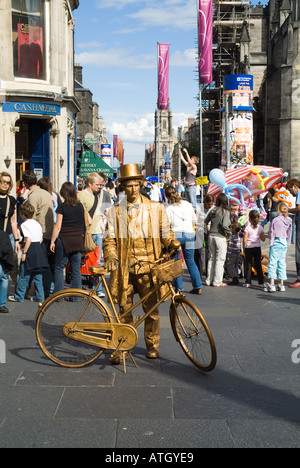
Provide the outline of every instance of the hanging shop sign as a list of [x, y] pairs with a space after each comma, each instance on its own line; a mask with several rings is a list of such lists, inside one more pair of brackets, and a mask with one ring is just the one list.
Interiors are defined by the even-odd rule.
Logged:
[[100, 171], [104, 173], [107, 177], [112, 178], [114, 173], [113, 169], [106, 164], [100, 157], [91, 150], [85, 146], [85, 148], [80, 161], [81, 162], [79, 172], [79, 178], [85, 178], [89, 174], [94, 172], [98, 172]]

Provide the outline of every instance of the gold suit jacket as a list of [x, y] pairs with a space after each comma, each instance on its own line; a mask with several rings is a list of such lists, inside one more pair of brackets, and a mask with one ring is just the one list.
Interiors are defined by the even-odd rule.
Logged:
[[[119, 266], [117, 270], [111, 272], [109, 286], [114, 302], [121, 306], [126, 304], [127, 294], [127, 290], [129, 282], [129, 260], [132, 253], [132, 235], [128, 235], [128, 222], [127, 201], [125, 197], [119, 204], [112, 207], [109, 211], [107, 218], [107, 226], [104, 236], [103, 247], [104, 261], [114, 258], [119, 260]], [[145, 239], [145, 244], [149, 260], [152, 261], [159, 259], [162, 255], [163, 246], [167, 248], [175, 236], [171, 228], [165, 208], [161, 203], [154, 202], [145, 197], [141, 196], [140, 214], [141, 230]], [[152, 272], [153, 283], [157, 284], [157, 280]], [[158, 293], [165, 294], [166, 290], [163, 287]]]

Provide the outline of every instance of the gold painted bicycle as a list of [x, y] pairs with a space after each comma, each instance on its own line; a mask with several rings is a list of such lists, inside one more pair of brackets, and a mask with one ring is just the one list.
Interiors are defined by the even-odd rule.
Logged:
[[[46, 356], [55, 363], [63, 367], [76, 368], [82, 367], [94, 361], [106, 350], [113, 350], [112, 357], [115, 352], [122, 352], [124, 372], [126, 372], [125, 358], [129, 356], [136, 365], [130, 351], [134, 348], [138, 341], [137, 329], [152, 312], [154, 307], [141, 317], [137, 316], [133, 324], [125, 324], [121, 323], [105, 279], [106, 269], [102, 267], [91, 267], [90, 272], [99, 278], [97, 286], [90, 292], [79, 289], [66, 289], [52, 295], [40, 304], [36, 317], [36, 334], [39, 345]], [[156, 307], [166, 300], [171, 299], [169, 315], [172, 329], [175, 337], [186, 355], [193, 364], [202, 371], [208, 372], [214, 369], [217, 359], [215, 343], [211, 332], [204, 318], [196, 306], [181, 293], [176, 293], [172, 285], [172, 279], [182, 275], [182, 260], [170, 259], [165, 256], [154, 264], [155, 274], [159, 280], [157, 286], [132, 306], [129, 312], [144, 304], [151, 295], [156, 293], [164, 284], [168, 285], [168, 292], [157, 302]], [[95, 294], [101, 282], [104, 286], [110, 307]]]

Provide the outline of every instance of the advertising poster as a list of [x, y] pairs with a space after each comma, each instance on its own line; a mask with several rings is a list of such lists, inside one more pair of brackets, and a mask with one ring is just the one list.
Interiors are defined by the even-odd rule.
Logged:
[[222, 165], [226, 165], [226, 148], [225, 125], [225, 98], [226, 94], [232, 94], [233, 114], [229, 117], [230, 147], [230, 158], [232, 164], [253, 164], [253, 79], [253, 75], [226, 75], [224, 78], [224, 91], [223, 98], [224, 102], [222, 132]]
[[109, 144], [101, 144], [101, 156], [103, 160], [107, 165], [111, 166], [111, 145]]
[[18, 24], [18, 76], [35, 79], [43, 79], [43, 28], [36, 26], [31, 26], [22, 24]]
[[[229, 119], [230, 133], [230, 147], [231, 163], [236, 164], [240, 163], [253, 165], [253, 116], [252, 112], [234, 112], [233, 117]], [[222, 136], [223, 145], [222, 146], [222, 165], [226, 165], [225, 119], [225, 115], [223, 115]]]

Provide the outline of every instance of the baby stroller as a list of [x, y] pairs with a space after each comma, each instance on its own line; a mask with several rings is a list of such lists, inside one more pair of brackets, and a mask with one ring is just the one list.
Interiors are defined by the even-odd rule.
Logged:
[[[97, 278], [95, 279], [91, 274], [88, 267], [94, 266], [98, 266], [99, 262], [99, 247], [96, 247], [96, 249], [90, 253], [82, 254], [80, 271], [82, 276], [82, 281], [83, 289], [87, 288], [92, 289], [95, 285], [95, 280], [97, 283]], [[66, 283], [70, 285], [71, 278], [70, 263], [68, 263], [66, 267]]]

